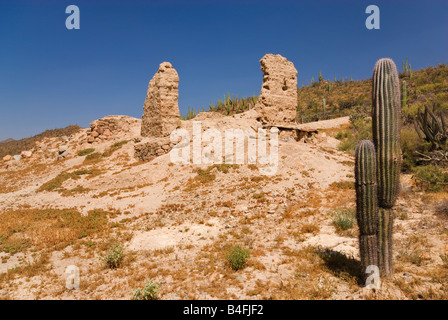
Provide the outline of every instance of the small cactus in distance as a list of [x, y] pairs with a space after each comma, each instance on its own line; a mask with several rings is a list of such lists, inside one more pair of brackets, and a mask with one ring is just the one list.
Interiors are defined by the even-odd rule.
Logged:
[[323, 77], [322, 73], [320, 72], [319, 71], [318, 78], [319, 82], [323, 81], [324, 80]]
[[408, 75], [410, 80], [411, 78], [412, 80], [412, 68], [410, 64], [408, 64], [408, 59], [406, 56], [406, 60], [407, 61], [403, 62], [403, 73], [404, 75]]
[[403, 81], [402, 84], [402, 90], [401, 107], [404, 108], [406, 106], [407, 102], [407, 90], [406, 81]]
[[323, 117], [325, 120], [326, 116], [326, 100], [327, 99], [323, 98]]

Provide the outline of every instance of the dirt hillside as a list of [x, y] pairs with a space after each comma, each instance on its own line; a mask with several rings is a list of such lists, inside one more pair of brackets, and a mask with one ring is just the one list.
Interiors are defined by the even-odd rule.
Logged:
[[[141, 120], [124, 116], [111, 116], [121, 124], [120, 130], [90, 144], [91, 129], [87, 128], [63, 138], [45, 138], [21, 158], [0, 162], [0, 299], [131, 299], [133, 291], [151, 279], [160, 284], [160, 299], [296, 299], [447, 298], [447, 273], [440, 255], [446, 251], [447, 223], [439, 218], [416, 190], [409, 176], [402, 176], [402, 192], [396, 208], [395, 242], [396, 272], [393, 278], [384, 282], [382, 291], [376, 292], [360, 287], [357, 281], [359, 274], [358, 231], [354, 219], [353, 158], [350, 154], [338, 151], [339, 140], [332, 138], [338, 129], [349, 125], [348, 117], [306, 124], [307, 128], [318, 130], [318, 134], [298, 140], [289, 132], [280, 132], [278, 143], [278, 168], [274, 175], [263, 175], [257, 165], [243, 164], [217, 164], [213, 165], [173, 164], [168, 153], [145, 162], [138, 161], [134, 155], [134, 146], [139, 142]], [[212, 112], [201, 113], [192, 120], [182, 121], [181, 127], [192, 133], [193, 121], [201, 121], [202, 131], [212, 127], [224, 134], [226, 129], [248, 130], [256, 139], [260, 125], [250, 110], [240, 114], [228, 116]], [[227, 259], [230, 249], [236, 245], [251, 250], [245, 269], [235, 271], [230, 267]], [[103, 259], [114, 242], [123, 246], [123, 259], [117, 268], [108, 268]], [[71, 264], [80, 269], [80, 289], [66, 290], [66, 269]], [[344, 218], [353, 224], [342, 230], [336, 220]]]

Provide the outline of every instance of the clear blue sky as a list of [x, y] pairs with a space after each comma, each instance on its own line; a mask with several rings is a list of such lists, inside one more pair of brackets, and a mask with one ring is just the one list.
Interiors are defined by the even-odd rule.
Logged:
[[[402, 62], [407, 56], [414, 70], [448, 62], [448, 0], [414, 1], [410, 0], [296, 1], [186, 1], [138, 1], [59, 0], [45, 1], [0, 0], [0, 140], [11, 137], [17, 139], [34, 135], [44, 130], [75, 124], [87, 127], [92, 120], [117, 113], [141, 118], [148, 83], [163, 61], [171, 62], [180, 75], [179, 106], [183, 115], [188, 107], [206, 106], [228, 92], [242, 96], [258, 95], [262, 81], [259, 60], [266, 53], [281, 54], [294, 63], [298, 71], [298, 82], [306, 84], [321, 71], [326, 79], [346, 77], [356, 79], [370, 78], [375, 61], [382, 57], [392, 57], [401, 71]], [[365, 29], [366, 8], [370, 3], [380, 7], [381, 30]], [[65, 8], [73, 3], [80, 8], [81, 30], [67, 30]]]

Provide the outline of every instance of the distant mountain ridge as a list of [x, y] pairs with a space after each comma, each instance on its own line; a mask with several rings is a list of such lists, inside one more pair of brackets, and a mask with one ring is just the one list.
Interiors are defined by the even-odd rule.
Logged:
[[28, 150], [34, 147], [36, 141], [40, 141], [45, 138], [68, 136], [82, 129], [77, 125], [70, 125], [66, 127], [48, 130], [34, 136], [27, 138], [16, 140], [9, 138], [3, 141], [0, 141], [0, 157], [4, 157], [6, 155], [11, 155], [20, 154], [23, 150]]
[[16, 140], [12, 138], [8, 138], [8, 139], [0, 141], [0, 144], [11, 142]]

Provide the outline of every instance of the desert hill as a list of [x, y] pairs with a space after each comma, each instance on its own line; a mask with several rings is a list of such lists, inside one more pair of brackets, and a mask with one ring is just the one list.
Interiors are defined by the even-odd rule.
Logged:
[[54, 129], [47, 130], [34, 136], [27, 138], [16, 140], [10, 138], [0, 142], [0, 157], [3, 157], [7, 155], [14, 155], [19, 154], [23, 151], [33, 148], [36, 141], [40, 141], [45, 138], [57, 137], [68, 136], [77, 131], [81, 129], [78, 125], [71, 125], [64, 128]]
[[0, 141], [0, 144], [11, 142], [16, 140], [12, 139], [14, 138], [10, 138]]
[[[358, 255], [356, 229], [353, 219], [354, 197], [352, 155], [337, 150], [338, 140], [332, 137], [336, 129], [347, 126], [348, 118], [323, 121], [308, 125], [323, 128], [317, 135], [297, 141], [289, 135], [281, 135], [279, 141], [279, 169], [274, 176], [260, 175], [257, 167], [248, 165], [177, 165], [170, 162], [169, 154], [162, 155], [149, 162], [140, 162], [133, 157], [134, 147], [139, 138], [140, 119], [111, 116], [128, 125], [111, 139], [92, 144], [87, 142], [89, 129], [83, 129], [69, 136], [66, 142], [60, 138], [48, 138], [39, 145], [41, 157], [31, 161], [26, 159], [0, 168], [1, 243], [1, 295], [10, 298], [76, 298], [129, 299], [131, 292], [149, 278], [160, 282], [162, 299], [221, 299], [372, 298], [372, 294], [356, 284]], [[397, 251], [405, 258], [399, 263], [397, 280], [388, 284], [389, 289], [376, 298], [413, 298], [414, 292], [407, 289], [409, 284], [418, 281], [419, 295], [443, 297], [446, 292], [442, 283], [434, 282], [434, 277], [445, 277], [437, 256], [444, 251], [442, 238], [444, 225], [416, 196], [412, 182], [406, 177], [403, 181], [406, 192], [400, 199], [398, 208]], [[228, 117], [213, 112], [201, 113], [194, 119], [202, 121], [202, 127], [250, 129], [258, 123], [248, 112]], [[251, 249], [251, 256], [246, 269], [235, 272], [226, 263], [227, 252], [234, 244]], [[106, 270], [102, 258], [114, 242], [122, 245], [124, 258], [119, 268]], [[79, 266], [81, 274], [81, 290], [67, 291], [64, 286], [65, 269], [70, 265]], [[408, 245], [418, 247], [420, 266], [409, 262], [413, 254]], [[347, 220], [351, 227], [344, 229], [337, 223], [338, 219]], [[182, 122], [182, 128], [191, 129], [192, 120]], [[68, 153], [61, 158], [61, 151]]]
[[[78, 128], [63, 136], [44, 136], [20, 152], [21, 157], [0, 161], [0, 299], [128, 299], [149, 280], [158, 282], [160, 299], [448, 299], [448, 258], [446, 254], [448, 227], [445, 192], [427, 192], [416, 183], [412, 173], [401, 174], [400, 196], [393, 210], [396, 217], [394, 231], [395, 272], [392, 278], [384, 280], [380, 291], [369, 290], [359, 284], [360, 272], [358, 237], [359, 231], [355, 220], [354, 156], [340, 148], [345, 141], [340, 134], [353, 130], [354, 122], [351, 111], [368, 103], [361, 98], [368, 81], [334, 85], [335, 104], [327, 110], [329, 119], [285, 126], [278, 134], [278, 163], [272, 175], [264, 174], [260, 165], [250, 164], [246, 154], [242, 164], [228, 163], [209, 164], [173, 163], [169, 151], [182, 144], [193, 152], [195, 144], [194, 126], [201, 122], [201, 136], [209, 129], [215, 129], [224, 141], [226, 130], [237, 129], [247, 133], [245, 147], [253, 140], [262, 141], [269, 148], [276, 144], [275, 131], [265, 135], [261, 129], [267, 126], [260, 121], [256, 99], [252, 99], [253, 107], [238, 110], [239, 101], [234, 109], [213, 106], [214, 111], [200, 112], [191, 119], [177, 121], [177, 126], [190, 134], [185, 141], [172, 141], [166, 137], [142, 137], [143, 120], [126, 116], [110, 116], [93, 121], [90, 128]], [[427, 99], [443, 99], [447, 82], [444, 65], [435, 70], [414, 72], [408, 90], [420, 90], [427, 85]], [[299, 100], [305, 103], [310, 99], [320, 99], [326, 84], [322, 82], [298, 91]], [[80, 289], [71, 291], [66, 288], [67, 266], [79, 267]], [[339, 100], [359, 99], [355, 104], [340, 111]], [[419, 85], [418, 79], [424, 76], [436, 83]], [[223, 155], [236, 159], [236, 142], [234, 152]], [[156, 107], [146, 100], [146, 111]], [[153, 87], [150, 82], [148, 97], [153, 94]], [[203, 149], [208, 142], [202, 141], [199, 145]], [[156, 77], [159, 85], [165, 79]], [[420, 95], [411, 104], [419, 103]], [[138, 152], [145, 155], [143, 162]], [[316, 110], [312, 107], [309, 116]]]

